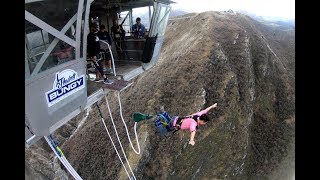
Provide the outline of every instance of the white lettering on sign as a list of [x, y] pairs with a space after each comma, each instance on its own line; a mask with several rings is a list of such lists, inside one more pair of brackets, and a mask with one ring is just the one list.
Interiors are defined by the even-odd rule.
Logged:
[[59, 102], [67, 97], [84, 88], [85, 87], [84, 80], [85, 80], [84, 75], [78, 76], [76, 71], [70, 69], [66, 69], [61, 72], [56, 73], [56, 77], [54, 82], [53, 85], [53, 89], [45, 93], [47, 101], [48, 107], [50, 107], [55, 104]]

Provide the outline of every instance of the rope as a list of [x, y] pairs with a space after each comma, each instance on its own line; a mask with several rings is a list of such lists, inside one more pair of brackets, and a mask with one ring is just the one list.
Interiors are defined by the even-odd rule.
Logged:
[[124, 168], [126, 173], [129, 178], [130, 179], [131, 179], [129, 174], [120, 156], [118, 151], [117, 150], [115, 145], [113, 141], [106, 125], [104, 121], [104, 119], [101, 112], [99, 107], [97, 103], [96, 104], [96, 105], [99, 111], [100, 117], [101, 115], [101, 120], [108, 134], [110, 140], [115, 150], [118, 157], [121, 162], [121, 163]]
[[138, 153], [133, 146], [131, 139], [130, 139], [128, 130], [125, 122], [123, 116], [122, 112], [122, 108], [120, 98], [120, 93], [118, 90], [117, 96], [118, 94], [118, 99], [120, 110], [120, 115], [123, 123], [125, 127], [128, 139], [132, 148], [136, 154], [140, 154], [140, 150], [139, 139], [137, 135], [136, 128], [137, 122], [135, 122], [134, 127], [135, 137], [137, 142], [138, 148]]
[[30, 132], [33, 136], [34, 135], [33, 131], [32, 131], [26, 122], [25, 123], [25, 127], [27, 127], [27, 128]]
[[114, 59], [111, 47], [109, 44], [108, 42], [107, 44], [107, 42], [103, 40], [98, 40], [101, 42], [107, 45], [112, 59], [112, 64], [114, 76], [116, 76], [115, 66]]
[[82, 180], [82, 179], [73, 168], [66, 158], [65, 157], [60, 148], [59, 148], [51, 135], [49, 135], [49, 139], [51, 143], [51, 144], [54, 148], [57, 151], [53, 151], [59, 156], [57, 156], [62, 163], [73, 177], [77, 180], [77, 179], [81, 179]]
[[[134, 174], [127, 158], [125, 154], [124, 150], [122, 146], [121, 140], [120, 139], [115, 125], [113, 120], [111, 111], [109, 105], [106, 95], [105, 98], [107, 106], [109, 113], [113, 126], [114, 129], [119, 143], [123, 154], [125, 158], [131, 172], [134, 178], [134, 180], [136, 180], [136, 178]], [[129, 179], [131, 179], [130, 176]]]
[[[60, 156], [60, 155], [55, 149], [53, 140], [52, 141], [51, 137], [49, 141], [48, 137], [44, 136], [45, 139], [50, 147], [56, 155], [60, 161], [72, 176], [77, 180], [82, 180], [82, 179], [78, 174], [73, 168], [64, 156]], [[62, 153], [61, 155], [63, 155]]]
[[54, 151], [58, 154], [58, 158], [60, 157], [62, 161], [61, 161], [63, 164], [73, 176], [76, 180], [82, 180], [82, 179], [74, 169], [65, 157], [62, 151], [57, 145], [56, 141], [53, 138], [51, 134], [49, 136], [49, 140], [50, 140], [52, 145], [56, 151]]

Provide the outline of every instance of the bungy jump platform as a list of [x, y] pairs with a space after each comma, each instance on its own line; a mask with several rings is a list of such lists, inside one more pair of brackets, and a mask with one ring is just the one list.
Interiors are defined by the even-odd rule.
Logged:
[[111, 91], [109, 90], [117, 91], [121, 92], [122, 91], [129, 87], [132, 83], [132, 82], [120, 79], [121, 80], [115, 79], [112, 84], [105, 84], [102, 82], [103, 83], [98, 82], [94, 82], [97, 83], [101, 84], [100, 86], [106, 91]]

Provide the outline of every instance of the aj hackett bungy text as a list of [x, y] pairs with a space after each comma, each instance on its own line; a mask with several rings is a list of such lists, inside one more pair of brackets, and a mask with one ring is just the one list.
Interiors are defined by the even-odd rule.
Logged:
[[53, 89], [47, 92], [46, 91], [46, 96], [47, 102], [49, 107], [57, 103], [72, 94], [84, 88], [85, 84], [84, 83], [84, 75], [78, 77], [77, 72], [74, 72], [76, 71], [69, 69], [64, 70], [64, 71], [56, 73], [55, 80], [53, 84]]

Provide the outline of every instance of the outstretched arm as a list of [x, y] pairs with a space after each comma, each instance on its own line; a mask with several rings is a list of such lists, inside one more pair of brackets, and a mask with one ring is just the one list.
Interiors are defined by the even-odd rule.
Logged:
[[194, 139], [196, 132], [197, 131], [192, 131], [190, 137], [189, 145], [190, 144], [193, 146], [195, 143]]
[[215, 103], [209, 107], [208, 108], [193, 114], [186, 116], [184, 117], [191, 117], [192, 119], [192, 116], [196, 115], [200, 116], [202, 114], [206, 114], [212, 109], [216, 107], [217, 107], [217, 105], [219, 104]]
[[209, 111], [214, 108], [217, 107], [217, 103], [214, 104], [209, 107], [205, 109], [200, 111], [200, 112], [195, 113], [191, 115], [188, 116], [191, 117], [194, 115], [198, 115], [199, 116], [203, 114], [207, 114], [208, 112]]
[[217, 107], [217, 103], [214, 104], [204, 110], [207, 112], [216, 107]]

